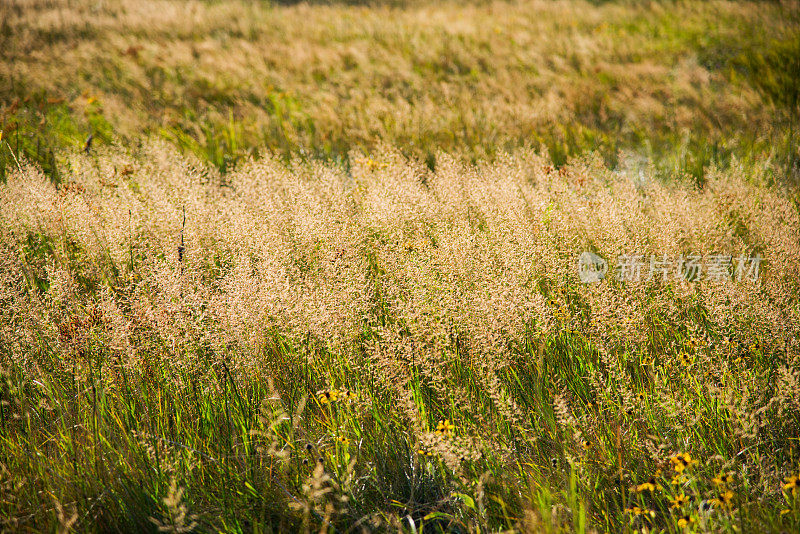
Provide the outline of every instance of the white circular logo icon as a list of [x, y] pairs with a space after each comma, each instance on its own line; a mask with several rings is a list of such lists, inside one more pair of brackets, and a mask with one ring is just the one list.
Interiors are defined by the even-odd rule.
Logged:
[[600, 256], [591, 252], [586, 251], [580, 254], [578, 261], [578, 275], [582, 283], [593, 283], [598, 282], [604, 278], [608, 270], [608, 264], [606, 260]]

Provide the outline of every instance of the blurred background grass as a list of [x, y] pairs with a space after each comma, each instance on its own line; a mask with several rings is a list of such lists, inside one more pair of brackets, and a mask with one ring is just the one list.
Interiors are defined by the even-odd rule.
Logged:
[[778, 175], [796, 182], [800, 39], [796, 2], [420, 2], [248, 2], [239, 0], [202, 2], [45, 0], [13, 0], [0, 5], [0, 124], [4, 141], [0, 156], [0, 174], [21, 157], [35, 162], [57, 181], [59, 155], [65, 149], [81, 149], [91, 133], [93, 146], [110, 143], [133, 144], [148, 136], [160, 136], [225, 172], [245, 158], [265, 153], [347, 162], [350, 150], [372, 151], [378, 142], [396, 145], [406, 154], [433, 162], [437, 149], [491, 160], [497, 152], [523, 146], [546, 149], [557, 166], [576, 154], [597, 150], [610, 166], [619, 166], [621, 154], [649, 160], [665, 175], [687, 174], [700, 182], [708, 165], [727, 166], [733, 156], [744, 161], [770, 159]]

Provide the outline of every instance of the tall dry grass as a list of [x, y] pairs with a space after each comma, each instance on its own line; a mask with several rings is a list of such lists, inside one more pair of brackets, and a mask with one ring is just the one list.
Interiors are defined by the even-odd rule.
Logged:
[[[705, 187], [657, 181], [650, 170], [611, 172], [597, 156], [577, 159], [558, 171], [547, 158], [522, 150], [479, 165], [440, 152], [434, 170], [387, 147], [369, 157], [354, 154], [352, 168], [268, 158], [250, 162], [224, 176], [156, 141], [140, 148], [70, 156], [60, 187], [24, 163], [0, 188], [2, 420], [2, 523], [6, 529], [153, 530], [287, 531], [432, 530], [685, 530], [787, 530], [798, 524], [800, 512], [791, 476], [798, 474], [798, 283], [800, 223], [794, 195], [768, 184], [769, 175], [710, 170]], [[590, 248], [613, 262], [620, 253], [762, 255], [759, 280], [619, 282], [612, 276], [595, 286], [579, 283], [577, 254]]]
[[[2, 531], [190, 532], [793, 531], [800, 525], [798, 302], [800, 211], [796, 187], [800, 13], [795, 2], [427, 2], [414, 0], [367, 3], [15, 0], [0, 3], [0, 516]], [[705, 259], [700, 281], [648, 275], [652, 260]], [[589, 250], [609, 260], [611, 270], [600, 284], [580, 283], [577, 255]], [[644, 258], [639, 281], [618, 280], [616, 259], [632, 253]], [[761, 257], [759, 277], [739, 276], [740, 259]], [[709, 259], [720, 254], [731, 261], [718, 281], [707, 268]]]

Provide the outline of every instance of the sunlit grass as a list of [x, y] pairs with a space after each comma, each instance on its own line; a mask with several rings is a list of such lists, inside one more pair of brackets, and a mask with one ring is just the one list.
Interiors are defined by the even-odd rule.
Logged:
[[[794, 197], [769, 185], [769, 176], [715, 171], [702, 190], [611, 172], [598, 159], [577, 159], [560, 172], [538, 155], [521, 154], [474, 167], [441, 154], [433, 171], [392, 151], [351, 158], [351, 169], [264, 160], [221, 176], [157, 144], [134, 151], [70, 157], [59, 189], [32, 169], [13, 173], [0, 191], [2, 226], [2, 430], [3, 515], [6, 528], [46, 530], [70, 523], [77, 530], [147, 531], [162, 528], [208, 531], [383, 530], [536, 530], [571, 531], [640, 529], [785, 530], [797, 524], [798, 410], [796, 325], [798, 221]], [[759, 281], [661, 282], [580, 284], [574, 267], [579, 248], [588, 244], [607, 257], [627, 246], [662, 253], [758, 250], [765, 262]]]
[[[791, 532], [800, 528], [800, 316], [800, 199], [797, 192], [799, 12], [792, 2], [318, 2], [14, 0], [0, 3], [0, 445], [0, 531], [113, 532]], [[626, 283], [613, 271], [613, 261], [624, 253], [656, 258], [728, 255], [731, 262], [718, 280], [705, 270], [696, 282], [665, 273]], [[612, 270], [599, 284], [580, 283], [576, 261], [583, 250], [612, 261]], [[735, 259], [757, 256], [763, 260], [758, 278], [737, 275]]]

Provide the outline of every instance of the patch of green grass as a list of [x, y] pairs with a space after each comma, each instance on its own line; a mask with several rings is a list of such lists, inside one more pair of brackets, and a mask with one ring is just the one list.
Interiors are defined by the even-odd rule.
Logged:
[[85, 147], [89, 135], [92, 135], [91, 147], [112, 143], [116, 138], [111, 121], [105, 117], [102, 103], [96, 100], [89, 102], [82, 113], [78, 114], [73, 106], [60, 97], [50, 97], [44, 90], [22, 97], [18, 97], [4, 110], [0, 124], [2, 135], [0, 150], [0, 180], [4, 180], [9, 168], [16, 166], [24, 161], [36, 165], [57, 184], [60, 180], [59, 167], [59, 156], [65, 150], [73, 150]]

